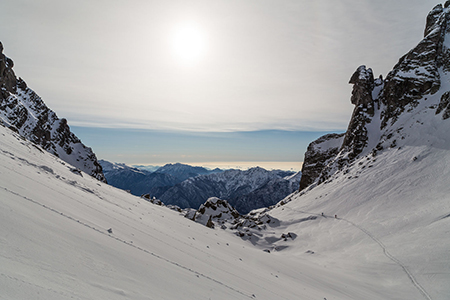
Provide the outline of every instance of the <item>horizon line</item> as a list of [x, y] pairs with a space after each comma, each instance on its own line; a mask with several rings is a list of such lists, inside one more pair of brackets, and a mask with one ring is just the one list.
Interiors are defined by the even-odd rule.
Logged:
[[[214, 168], [225, 169], [232, 169], [247, 170], [256, 167], [260, 167], [267, 170], [280, 170], [293, 171], [297, 172], [301, 170], [303, 162], [295, 161], [296, 162], [288, 161], [230, 161], [226, 162], [222, 161], [214, 162], [184, 162], [178, 161], [180, 162], [154, 163], [135, 163], [131, 164], [125, 163], [124, 164], [132, 167], [137, 166], [152, 166], [156, 167], [163, 166], [169, 164], [176, 164], [178, 163], [191, 166], [198, 167], [202, 167], [210, 169], [216, 169]], [[113, 162], [116, 163], [121, 163], [119, 162]]]

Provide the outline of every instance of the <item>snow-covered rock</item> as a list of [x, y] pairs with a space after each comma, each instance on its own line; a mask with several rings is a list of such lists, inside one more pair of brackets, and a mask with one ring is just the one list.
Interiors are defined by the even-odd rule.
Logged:
[[226, 200], [222, 200], [216, 197], [210, 197], [205, 203], [201, 205], [192, 218], [192, 220], [196, 222], [211, 228], [215, 228], [216, 224], [223, 225], [228, 222], [231, 222], [236, 219], [240, 217], [240, 215]]
[[22, 136], [31, 141], [41, 146], [47, 151], [59, 157], [68, 163], [90, 175], [102, 181], [106, 181], [102, 172], [102, 168], [98, 162], [96, 156], [91, 148], [85, 146], [76, 135], [71, 132], [66, 119], [59, 119], [55, 113], [47, 107], [41, 98], [32, 90], [27, 85], [21, 78], [17, 79], [13, 71], [13, 62], [2, 53], [3, 47], [0, 42], [0, 84], [1, 88], [0, 99], [0, 123], [16, 131]]

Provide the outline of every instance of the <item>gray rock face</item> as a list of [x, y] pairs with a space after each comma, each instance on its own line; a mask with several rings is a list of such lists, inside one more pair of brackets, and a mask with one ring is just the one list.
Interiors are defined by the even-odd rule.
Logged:
[[[13, 65], [12, 60], [8, 58], [0, 51], [0, 84], [1, 88], [0, 99], [0, 123], [9, 128], [17, 132], [28, 140], [40, 145], [49, 152], [90, 175], [102, 181], [106, 182], [102, 169], [92, 149], [87, 147], [71, 132], [66, 119], [59, 119], [55, 113], [47, 107], [40, 97], [32, 90], [28, 88], [25, 82], [20, 78], [17, 79], [12, 69]], [[1, 43], [0, 50], [4, 50]]]
[[427, 94], [433, 94], [437, 92], [441, 85], [440, 74], [439, 69], [445, 72], [450, 71], [450, 52], [445, 43], [445, 36], [450, 30], [449, 25], [450, 15], [439, 3], [428, 15], [424, 34], [424, 39], [413, 49], [403, 56], [386, 77], [384, 88], [380, 96], [380, 100], [386, 106], [383, 112], [382, 125], [383, 129], [386, 125], [395, 123], [400, 115], [408, 105], [417, 106], [417, 101]]
[[355, 106], [353, 113], [340, 150], [344, 150], [348, 154], [347, 156], [350, 160], [356, 157], [367, 146], [368, 140], [367, 126], [372, 120], [376, 109], [379, 108], [379, 103], [374, 92], [375, 88], [379, 89], [383, 85], [382, 76], [376, 80], [374, 80], [372, 69], [368, 69], [364, 66], [360, 66], [351, 77], [349, 83], [354, 85], [352, 93], [351, 101]]
[[[366, 66], [362, 65], [355, 72], [350, 79], [349, 83], [354, 85], [353, 88], [351, 100], [350, 102], [356, 106], [361, 106], [365, 108], [373, 108], [373, 103], [372, 92], [374, 88], [374, 79], [372, 69], [366, 69]], [[373, 114], [373, 109], [371, 110], [372, 114]]]
[[331, 136], [325, 136], [310, 144], [305, 155], [302, 180], [300, 184], [300, 190], [312, 184], [326, 182], [335, 172], [342, 172], [345, 167], [352, 164], [358, 157], [365, 156], [369, 159], [374, 159], [378, 152], [386, 148], [396, 147], [397, 143], [396, 137], [404, 139], [403, 128], [398, 122], [404, 114], [411, 113], [428, 99], [441, 92], [440, 103], [431, 103], [428, 108], [436, 109], [435, 114], [440, 115], [443, 120], [450, 118], [450, 91], [442, 91], [442, 80], [448, 80], [450, 73], [450, 1], [446, 1], [444, 7], [439, 3], [427, 16], [423, 40], [419, 42], [417, 46], [403, 56], [383, 80], [381, 76], [374, 80], [372, 70], [360, 65], [351, 77], [349, 83], [354, 85], [350, 102], [355, 106], [349, 125], [341, 144], [326, 151], [317, 151], [316, 145], [328, 140]]
[[1, 91], [0, 96], [1, 99], [6, 99], [9, 95], [9, 93], [16, 93], [16, 77], [12, 69], [14, 65], [12, 60], [3, 54], [3, 46], [0, 41], [0, 87]]
[[344, 134], [328, 134], [323, 136], [309, 144], [309, 145], [305, 154], [304, 162], [301, 170], [302, 174], [299, 190], [302, 190], [313, 183], [320, 175], [330, 159], [334, 158], [338, 153], [341, 147], [344, 136]]

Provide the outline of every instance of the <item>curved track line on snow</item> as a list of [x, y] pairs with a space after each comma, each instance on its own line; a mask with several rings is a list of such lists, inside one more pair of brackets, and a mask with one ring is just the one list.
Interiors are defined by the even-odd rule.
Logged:
[[194, 274], [198, 277], [202, 277], [220, 285], [241, 295], [254, 300], [254, 297], [246, 294], [224, 283], [209, 276], [182, 265], [181, 264], [163, 257], [155, 253], [148, 250], [135, 245], [119, 238], [106, 233], [102, 230], [96, 228], [86, 223], [80, 221], [70, 216], [56, 210], [46, 205], [39, 203], [39, 202], [25, 196], [19, 194], [4, 187], [0, 187], [4, 190], [12, 194], [22, 198], [32, 203], [40, 206], [48, 210], [58, 214], [70, 220], [78, 223], [90, 229], [94, 230], [99, 233], [109, 237], [125, 244], [136, 249], [175, 266], [185, 270]]
[[370, 232], [362, 227], [349, 220], [342, 218], [337, 218], [333, 216], [325, 215], [314, 213], [303, 211], [296, 210], [288, 207], [284, 207], [292, 211], [319, 216], [321, 216], [332, 219], [344, 221], [353, 226], [361, 231], [369, 237], [374, 241], [382, 248], [384, 255], [396, 264], [401, 267], [404, 272], [408, 277], [414, 286], [420, 293], [424, 298], [428, 300], [432, 300], [431, 296], [427, 293], [425, 289], [422, 287], [414, 276], [409, 270], [401, 261], [391, 254], [390, 254], [385, 245]]
[[406, 273], [410, 280], [416, 288], [422, 295], [425, 299], [429, 300], [433, 300], [432, 299], [422, 286], [421, 286], [413, 275], [403, 263], [391, 254], [390, 254], [385, 245], [372, 234], [368, 231], [365, 229], [346, 219], [342, 218], [337, 218], [338, 220], [342, 220], [348, 223], [357, 228], [368, 236], [380, 246], [383, 250], [384, 255], [387, 257], [392, 261], [401, 267], [405, 273]]

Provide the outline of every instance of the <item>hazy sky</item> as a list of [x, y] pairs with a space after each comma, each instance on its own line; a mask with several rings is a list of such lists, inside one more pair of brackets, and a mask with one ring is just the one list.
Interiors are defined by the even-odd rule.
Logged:
[[[422, 39], [427, 13], [439, 2], [426, 0], [226, 0], [178, 1], [102, 0], [76, 1], [54, 0], [2, 0], [0, 12], [0, 38], [5, 48], [4, 53], [14, 60], [16, 75], [22, 77], [60, 117], [67, 117], [71, 126], [86, 127], [145, 129], [154, 132], [178, 131], [199, 132], [240, 132], [273, 130], [304, 131], [345, 131], [353, 108], [350, 102], [351, 87], [347, 82], [359, 65], [365, 64], [373, 69], [375, 74], [386, 74], [401, 57]], [[94, 140], [94, 152], [99, 147]], [[306, 149], [291, 149], [301, 153]]]

